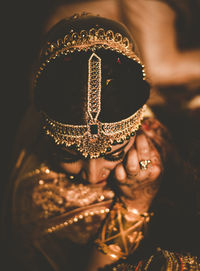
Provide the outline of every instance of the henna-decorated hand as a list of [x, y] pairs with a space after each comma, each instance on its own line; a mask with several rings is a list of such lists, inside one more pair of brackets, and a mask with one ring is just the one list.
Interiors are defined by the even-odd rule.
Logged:
[[161, 174], [163, 170], [163, 160], [165, 160], [166, 154], [166, 136], [167, 134], [165, 129], [160, 123], [160, 122], [154, 119], [147, 119], [143, 121], [142, 127], [135, 137], [135, 141], [131, 148], [128, 152], [126, 157], [122, 163], [118, 164], [115, 170], [115, 178], [118, 184], [119, 190], [119, 196], [124, 203], [126, 203], [126, 207], [131, 207], [138, 210], [140, 212], [144, 212], [148, 210], [159, 188], [160, 183], [161, 179]]
[[135, 251], [144, 237], [146, 232], [145, 230], [151, 215], [147, 212], [150, 207], [152, 201], [158, 191], [161, 179], [161, 175], [163, 171], [164, 163], [166, 156], [166, 151], [164, 145], [168, 146], [164, 127], [157, 120], [147, 118], [143, 123], [135, 138], [131, 139], [132, 146], [128, 151], [123, 162], [117, 165], [114, 171], [115, 178], [117, 185], [118, 199], [115, 203], [103, 225], [101, 231], [96, 240], [96, 244], [101, 251], [111, 257], [115, 260], [126, 257]]

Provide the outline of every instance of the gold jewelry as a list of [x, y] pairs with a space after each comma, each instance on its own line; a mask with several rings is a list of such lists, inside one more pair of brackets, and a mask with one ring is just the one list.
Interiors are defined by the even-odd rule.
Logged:
[[111, 145], [121, 143], [133, 136], [140, 126], [146, 106], [145, 105], [129, 117], [120, 121], [112, 123], [102, 123], [97, 119], [101, 110], [101, 58], [94, 52], [100, 48], [109, 49], [120, 53], [132, 59], [141, 65], [143, 69], [143, 79], [145, 79], [144, 67], [132, 48], [133, 45], [130, 43], [127, 37], [123, 37], [120, 33], [115, 33], [111, 30], [106, 31], [102, 28], [96, 29], [93, 28], [88, 31], [82, 29], [79, 34], [72, 30], [61, 39], [57, 40], [55, 43], [48, 43], [47, 47], [44, 48], [41, 54], [44, 60], [35, 78], [35, 85], [36, 85], [40, 75], [49, 63], [61, 55], [66, 55], [75, 51], [88, 50], [92, 50], [93, 52], [88, 61], [88, 87], [87, 108], [86, 125], [70, 125], [58, 122], [50, 118], [45, 112], [41, 112], [43, 116], [44, 123], [43, 128], [46, 134], [52, 138], [57, 145], [61, 144], [67, 147], [74, 145], [77, 145], [77, 150], [81, 152], [84, 157], [97, 158], [111, 150]]
[[34, 205], [40, 210], [40, 217], [49, 218], [59, 214], [62, 215], [68, 211], [77, 208], [84, 208], [98, 202], [101, 203], [109, 200], [113, 200], [114, 194], [113, 190], [107, 189], [103, 189], [103, 191], [101, 187], [96, 187], [75, 183], [73, 182], [77, 179], [74, 178], [74, 181], [71, 181], [70, 178], [64, 175], [60, 175], [58, 172], [57, 176], [53, 176], [51, 180], [46, 176], [35, 176], [38, 180], [33, 190], [32, 197]]
[[[114, 271], [120, 271], [129, 270], [140, 271], [138, 270], [145, 271], [155, 270], [178, 271], [182, 271], [186, 270], [195, 271], [199, 271], [200, 269], [200, 259], [196, 256], [191, 256], [189, 253], [185, 254], [180, 254], [158, 248], [157, 247], [157, 252], [149, 257], [148, 259], [144, 258], [145, 259], [141, 260], [136, 264], [132, 264], [125, 262], [113, 264], [112, 267], [108, 266], [107, 268], [103, 268], [100, 270], [105, 271], [111, 270]], [[152, 266], [152, 261], [156, 262], [156, 266]]]
[[110, 123], [102, 123], [98, 120], [94, 120], [88, 121], [88, 125], [71, 125], [60, 123], [56, 121], [51, 119], [46, 113], [42, 112], [44, 124], [43, 127], [44, 132], [53, 139], [56, 144], [60, 145], [64, 145], [67, 147], [73, 145], [77, 145], [77, 150], [81, 152], [84, 157], [97, 158], [102, 154], [106, 152], [111, 150], [111, 145], [122, 143], [126, 140], [130, 139], [130, 137], [135, 135], [135, 133], [139, 128], [145, 111], [146, 105], [145, 105], [137, 111], [133, 115], [126, 119], [122, 120], [118, 122]]
[[49, 175], [51, 172], [52, 174], [52, 172], [48, 166], [44, 163], [42, 163], [39, 168], [37, 168], [32, 171], [26, 173], [20, 178], [24, 179], [29, 178], [36, 176], [43, 175]]
[[126, 258], [130, 254], [136, 250], [140, 242], [143, 238], [146, 231], [146, 227], [148, 222], [150, 221], [150, 216], [153, 215], [145, 212], [141, 214], [135, 209], [127, 209], [121, 206], [121, 205], [118, 201], [114, 206], [104, 224], [98, 238], [95, 242], [99, 250], [105, 254], [116, 260], [120, 258]]
[[47, 42], [47, 45], [43, 47], [41, 52], [41, 56], [44, 60], [40, 67], [38, 72], [37, 72], [35, 80], [35, 85], [41, 73], [45, 68], [47, 64], [61, 55], [66, 55], [75, 51], [85, 51], [90, 50], [94, 51], [101, 48], [108, 49], [118, 52], [132, 59], [141, 65], [143, 69], [143, 74], [144, 80], [146, 75], [145, 73], [144, 66], [139, 58], [132, 49], [133, 45], [127, 37], [123, 37], [120, 33], [115, 33], [111, 30], [107, 30], [107, 31], [102, 28], [94, 29], [96, 28], [92, 28], [88, 30], [90, 31], [82, 30], [78, 34], [72, 29], [65, 35], [63, 39], [59, 39], [54, 42]]
[[178, 256], [182, 264], [183, 268], [183, 269], [187, 270], [186, 268], [188, 268], [188, 270], [194, 271], [200, 271], [200, 259], [196, 256], [192, 256], [188, 253], [189, 254], [181, 255], [179, 254]]
[[146, 106], [145, 105], [128, 118], [115, 123], [102, 123], [97, 119], [101, 110], [101, 58], [95, 53], [93, 53], [88, 60], [88, 91], [87, 114], [87, 125], [71, 125], [60, 123], [49, 118], [47, 114], [43, 112], [44, 122], [43, 130], [54, 140], [57, 145], [61, 144], [67, 146], [76, 145], [79, 152], [81, 152], [84, 157], [97, 158], [102, 155], [107, 151], [111, 150], [111, 144], [123, 143], [124, 140], [128, 140], [130, 137], [135, 135], [135, 131], [138, 130], [141, 123]]
[[151, 164], [151, 160], [141, 160], [139, 163], [141, 171], [142, 170], [147, 170], [148, 166]]
[[83, 220], [88, 217], [98, 215], [105, 215], [110, 212], [110, 209], [108, 208], [103, 207], [99, 208], [94, 209], [96, 210], [91, 211], [87, 211], [83, 212], [78, 215], [74, 216], [69, 219], [68, 219], [63, 222], [52, 226], [46, 229], [45, 229], [44, 233], [47, 234], [55, 232], [60, 230], [66, 227], [75, 223], [77, 223]]

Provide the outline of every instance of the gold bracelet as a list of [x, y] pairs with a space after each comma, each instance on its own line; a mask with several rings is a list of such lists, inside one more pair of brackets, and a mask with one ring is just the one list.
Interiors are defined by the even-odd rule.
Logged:
[[147, 228], [147, 224], [150, 220], [150, 216], [154, 214], [145, 212], [146, 213], [139, 213], [137, 209], [129, 209], [122, 207], [121, 203], [117, 202], [114, 206], [106, 220], [97, 239], [96, 238], [95, 243], [100, 251], [114, 259], [117, 260], [121, 258], [125, 258], [136, 250], [139, 245], [141, 240], [143, 239]]

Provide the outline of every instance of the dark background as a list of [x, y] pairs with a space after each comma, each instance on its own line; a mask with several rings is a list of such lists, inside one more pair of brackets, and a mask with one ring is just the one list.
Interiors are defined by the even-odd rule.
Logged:
[[8, 1], [1, 5], [1, 56], [1, 92], [0, 96], [1, 106], [1, 153], [1, 168], [4, 177], [1, 180], [2, 187], [9, 172], [9, 165], [12, 150], [17, 128], [22, 117], [29, 103], [29, 81], [32, 65], [39, 49], [42, 30], [43, 25], [53, 9], [56, 1], [48, 0], [36, 1]]

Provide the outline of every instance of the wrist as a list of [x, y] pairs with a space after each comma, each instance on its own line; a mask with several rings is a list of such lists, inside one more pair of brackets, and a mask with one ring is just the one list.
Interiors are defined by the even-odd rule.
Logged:
[[124, 197], [126, 196], [122, 196], [121, 195], [120, 200], [124, 208], [126, 208], [128, 210], [137, 210], [138, 213], [141, 213], [148, 212], [150, 205], [151, 202], [144, 202], [146, 201], [142, 198], [144, 197], [137, 199], [131, 199]]

